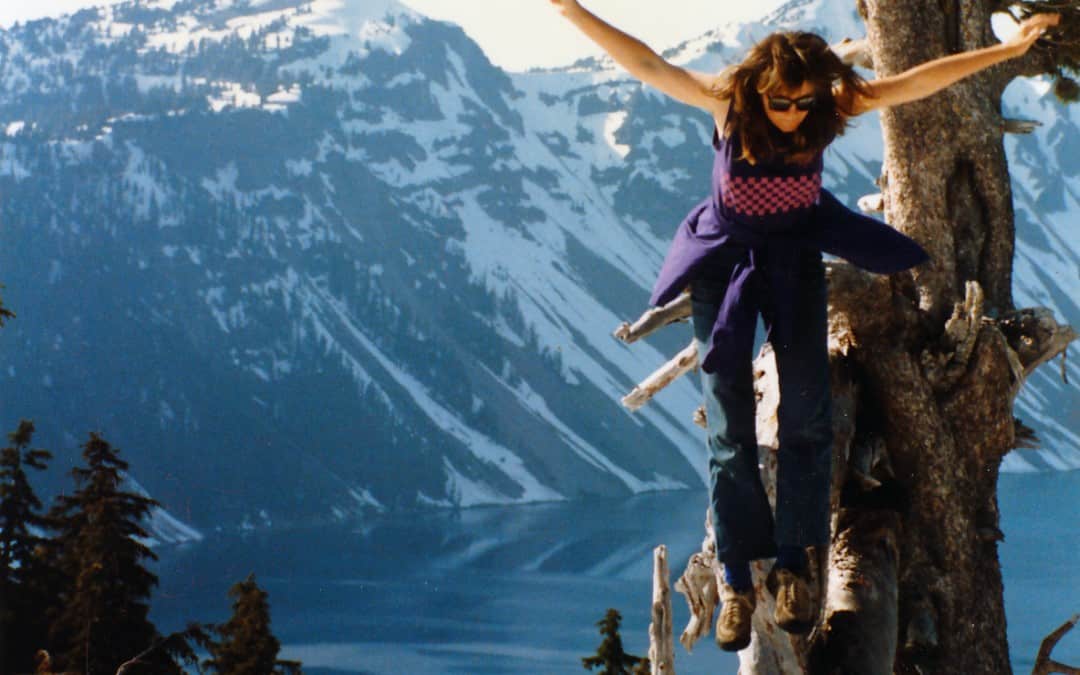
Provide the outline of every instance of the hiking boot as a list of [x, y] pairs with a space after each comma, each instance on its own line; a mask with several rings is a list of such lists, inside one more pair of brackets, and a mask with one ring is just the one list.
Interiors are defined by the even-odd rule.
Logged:
[[716, 627], [716, 643], [722, 650], [732, 652], [740, 651], [748, 646], [751, 640], [751, 620], [756, 604], [756, 596], [754, 588], [738, 593], [725, 583], [720, 583], [720, 592], [721, 606]]
[[809, 587], [805, 579], [790, 570], [774, 567], [768, 576], [766, 583], [768, 589], [774, 596], [776, 601], [774, 619], [779, 627], [789, 633], [802, 634], [809, 632], [814, 625], [817, 613], [811, 599]]

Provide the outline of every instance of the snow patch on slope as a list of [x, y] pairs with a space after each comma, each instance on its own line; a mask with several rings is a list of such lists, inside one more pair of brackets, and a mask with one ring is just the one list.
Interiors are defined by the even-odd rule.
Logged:
[[[201, 540], [205, 537], [201, 532], [183, 522], [161, 507], [152, 507], [146, 521], [142, 524], [150, 536], [142, 542], [150, 547], [164, 543], [175, 544]], [[132, 477], [128, 474], [124, 474], [120, 489], [147, 498], [151, 498], [150, 494]]]
[[469, 500], [469, 505], [510, 503], [522, 501], [560, 501], [566, 498], [543, 484], [528, 471], [520, 457], [484, 434], [468, 426], [455, 413], [436, 401], [419, 380], [407, 373], [382, 352], [355, 324], [340, 301], [321, 289], [313, 288], [311, 293], [317, 297], [321, 306], [330, 308], [344, 327], [350, 331], [351, 335], [397, 382], [436, 425], [463, 443], [479, 460], [497, 466], [522, 487], [523, 494], [515, 499], [494, 493], [489, 489], [467, 480], [455, 470], [449, 477], [459, 489], [460, 498]]

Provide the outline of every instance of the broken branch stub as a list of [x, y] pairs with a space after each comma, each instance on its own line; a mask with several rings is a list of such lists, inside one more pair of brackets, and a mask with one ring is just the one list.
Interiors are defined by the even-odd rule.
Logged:
[[953, 313], [947, 321], [939, 349], [925, 349], [921, 355], [921, 364], [926, 375], [935, 391], [942, 392], [954, 386], [966, 372], [978, 336], [981, 329], [984, 306], [984, 295], [980, 283], [973, 281], [967, 281], [964, 301], [955, 304]]
[[848, 65], [865, 68], [870, 70], [874, 69], [872, 57], [868, 39], [853, 40], [850, 38], [845, 38], [838, 43], [830, 45], [830, 49], [839, 57], [841, 61]]
[[857, 203], [860, 210], [864, 213], [870, 214], [883, 212], [885, 208], [885, 202], [883, 193], [875, 193], [873, 194], [865, 195], [859, 198]]
[[1042, 122], [1032, 120], [1010, 119], [1003, 119], [1001, 126], [1003, 133], [1022, 134], [1031, 134], [1037, 127], [1042, 126]]
[[1028, 426], [1019, 417], [1014, 417], [1014, 449], [1019, 449], [1023, 448], [1030, 449], [1038, 449], [1041, 444], [1034, 429]]

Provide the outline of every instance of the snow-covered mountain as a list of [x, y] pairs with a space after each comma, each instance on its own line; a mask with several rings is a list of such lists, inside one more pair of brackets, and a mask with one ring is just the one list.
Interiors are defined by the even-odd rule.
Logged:
[[[0, 275], [6, 304], [19, 314], [0, 333], [0, 423], [13, 428], [19, 417], [36, 418], [40, 443], [73, 462], [79, 435], [94, 428], [122, 450], [139, 482], [176, 517], [203, 526], [253, 526], [387, 509], [550, 500], [702, 485], [705, 467], [703, 443], [689, 416], [698, 401], [696, 378], [685, 378], [636, 415], [622, 410], [619, 398], [691, 338], [684, 326], [628, 348], [610, 337], [616, 325], [641, 313], [672, 230], [708, 187], [710, 120], [631, 81], [605, 61], [587, 60], [562, 69], [509, 74], [493, 66], [459, 27], [427, 19], [391, 0], [140, 0], [0, 31]], [[1018, 208], [1017, 303], [1048, 305], [1074, 325], [1080, 325], [1076, 301], [1078, 236], [1067, 220], [1076, 212], [1076, 112], [1058, 107], [1044, 84], [1023, 82], [1009, 92], [1009, 107], [1045, 124], [1034, 136], [1009, 140]], [[715, 30], [669, 51], [669, 58], [714, 70], [775, 27], [810, 27], [835, 39], [861, 30], [846, 0], [792, 2], [761, 22]], [[1009, 457], [1010, 467], [1080, 465], [1076, 396], [1045, 367], [1022, 400], [1018, 411], [1052, 450]], [[829, 152], [827, 185], [850, 202], [870, 190], [880, 168], [881, 140], [875, 121], [867, 118]]]

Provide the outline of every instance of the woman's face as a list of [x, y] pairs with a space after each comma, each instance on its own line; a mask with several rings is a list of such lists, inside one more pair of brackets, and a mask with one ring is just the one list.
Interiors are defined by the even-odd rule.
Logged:
[[[785, 133], [794, 132], [808, 115], [809, 110], [799, 110], [795, 102], [815, 95], [815, 88], [811, 82], [804, 81], [800, 87], [792, 89], [783, 86], [766, 94], [761, 94], [763, 107], [770, 122], [781, 131]], [[773, 108], [781, 106], [788, 103], [786, 111], [781, 111]], [[772, 106], [770, 100], [774, 101]]]

